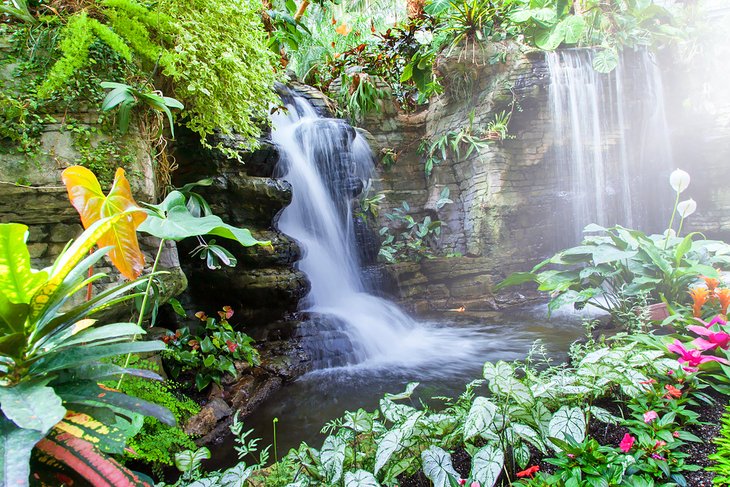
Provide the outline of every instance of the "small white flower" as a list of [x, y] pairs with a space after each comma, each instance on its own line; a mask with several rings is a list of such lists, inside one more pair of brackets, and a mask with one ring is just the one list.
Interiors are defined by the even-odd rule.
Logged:
[[677, 169], [671, 173], [670, 178], [670, 184], [675, 191], [679, 193], [683, 192], [689, 186], [690, 180], [690, 176], [687, 172]]
[[664, 231], [663, 236], [667, 238], [674, 238], [676, 237], [676, 233], [675, 230], [671, 229], [668, 229]]
[[422, 45], [426, 45], [431, 43], [433, 39], [433, 32], [426, 30], [419, 30], [414, 33], [414, 37], [417, 42]]
[[686, 218], [695, 212], [697, 208], [697, 204], [694, 200], [690, 198], [690, 199], [678, 203], [677, 207], [677, 211], [682, 218]]

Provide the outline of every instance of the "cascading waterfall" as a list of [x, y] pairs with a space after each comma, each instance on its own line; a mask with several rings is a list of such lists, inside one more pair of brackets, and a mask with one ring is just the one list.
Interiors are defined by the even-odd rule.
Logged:
[[582, 239], [582, 230], [589, 222], [609, 226], [617, 224], [650, 232], [660, 231], [666, 209], [667, 195], [651, 181], [658, 176], [664, 179], [673, 168], [670, 140], [664, 107], [663, 87], [659, 70], [648, 51], [643, 50], [622, 55], [616, 69], [610, 74], [599, 73], [593, 69], [592, 62], [595, 51], [587, 49], [568, 49], [546, 54], [550, 78], [550, 112], [554, 130], [555, 144], [556, 178], [561, 196], [572, 213], [572, 228], [561, 227], [556, 238], [558, 247], [573, 245]]
[[[300, 97], [289, 95], [284, 97], [287, 104], [287, 112], [273, 115], [272, 141], [281, 149], [277, 176], [291, 183], [293, 192], [292, 202], [281, 214], [278, 225], [281, 231], [297, 240], [304, 254], [298, 265], [310, 280], [311, 288], [301, 305], [303, 311], [324, 317], [338, 326], [348, 336], [352, 350], [348, 350], [347, 364], [398, 363], [411, 365], [442, 353], [454, 355], [453, 344], [461, 339], [453, 332], [416, 322], [391, 302], [368, 293], [362, 277], [352, 222], [351, 201], [361, 187], [357, 183], [371, 178], [374, 170], [372, 156], [367, 142], [350, 126], [341, 120], [320, 117], [306, 100]], [[472, 350], [466, 338], [458, 353], [468, 353]], [[319, 365], [340, 365], [325, 362]]]

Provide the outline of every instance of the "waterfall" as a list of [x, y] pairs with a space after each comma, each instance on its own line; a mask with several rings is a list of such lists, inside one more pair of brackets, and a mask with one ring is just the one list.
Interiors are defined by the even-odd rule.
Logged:
[[550, 78], [549, 101], [555, 143], [554, 150], [556, 174], [561, 202], [557, 210], [557, 221], [571, 220], [569, 228], [557, 224], [556, 247], [572, 246], [582, 239], [582, 229], [589, 223], [611, 226], [617, 224], [650, 232], [661, 231], [667, 209], [668, 193], [663, 189], [673, 165], [670, 141], [664, 106], [664, 96], [660, 72], [649, 52], [645, 50], [622, 54], [617, 68], [610, 74], [597, 73], [591, 65], [595, 51], [587, 49], [567, 49], [546, 54]]
[[[280, 157], [277, 167], [277, 175], [292, 184], [292, 203], [282, 211], [278, 223], [279, 229], [296, 240], [302, 249], [303, 256], [298, 263], [299, 269], [305, 273], [312, 287], [300, 305], [302, 311], [322, 317], [327, 321], [320, 327], [324, 333], [334, 326], [348, 337], [350, 349], [346, 350], [345, 364], [380, 363], [415, 364], [439, 354], [454, 356], [452, 345], [460, 339], [456, 333], [416, 322], [390, 301], [368, 293], [363, 280], [357, 249], [351, 209], [353, 197], [363, 188], [357, 182], [370, 178], [374, 173], [373, 159], [369, 146], [362, 136], [342, 120], [320, 117], [304, 98], [286, 95], [287, 112], [273, 115], [272, 141], [279, 147]], [[466, 342], [455, 355], [473, 350]], [[320, 366], [343, 365], [325, 360]]]

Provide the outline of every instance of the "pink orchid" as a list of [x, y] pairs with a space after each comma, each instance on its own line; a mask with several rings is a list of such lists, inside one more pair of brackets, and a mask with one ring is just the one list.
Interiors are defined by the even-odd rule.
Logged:
[[702, 355], [702, 350], [694, 349], [686, 349], [680, 340], [675, 340], [674, 343], [668, 346], [668, 350], [679, 355], [678, 362], [682, 363], [686, 362], [689, 367], [682, 367], [687, 371], [696, 371], [698, 366], [703, 363], [711, 361], [716, 361], [725, 364], [730, 364], [727, 360], [719, 357]]
[[619, 445], [619, 447], [624, 453], [628, 453], [631, 449], [635, 441], [634, 437], [627, 433], [626, 433], [621, 441]]
[[730, 334], [723, 332], [714, 332], [702, 326], [693, 325], [686, 327], [691, 331], [701, 336], [707, 337], [707, 339], [699, 338], [695, 339], [692, 343], [700, 349], [704, 351], [714, 349], [718, 347], [726, 350], [730, 344]]
[[646, 423], [650, 423], [656, 419], [658, 418], [658, 414], [655, 411], [652, 410], [648, 411], [643, 414], [644, 422]]

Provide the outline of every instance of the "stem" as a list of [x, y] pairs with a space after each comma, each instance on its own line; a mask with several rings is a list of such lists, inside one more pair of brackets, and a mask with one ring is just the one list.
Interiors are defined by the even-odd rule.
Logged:
[[664, 244], [664, 251], [667, 248], [676, 212], [677, 207], [679, 202], [680, 195], [680, 191], [676, 191], [676, 196], [674, 206], [670, 220]]
[[[162, 238], [160, 241], [157, 252], [147, 283], [136, 326], [141, 327], [145, 314], [149, 297], [152, 281], [158, 265], [159, 261], [166, 239]], [[132, 353], [130, 351], [127, 355], [123, 368], [128, 368]], [[122, 374], [115, 389], [120, 389], [125, 374]], [[132, 342], [136, 341], [139, 335], [134, 335]]]
[[277, 446], [277, 439], [276, 426], [278, 422], [278, 418], [276, 417], [272, 419], [273, 431], [273, 446], [275, 463], [278, 463]]
[[685, 218], [683, 215], [681, 218], [679, 227], [677, 233], [677, 237], [681, 237], [680, 236], [682, 230], [683, 224], [683, 222]]

